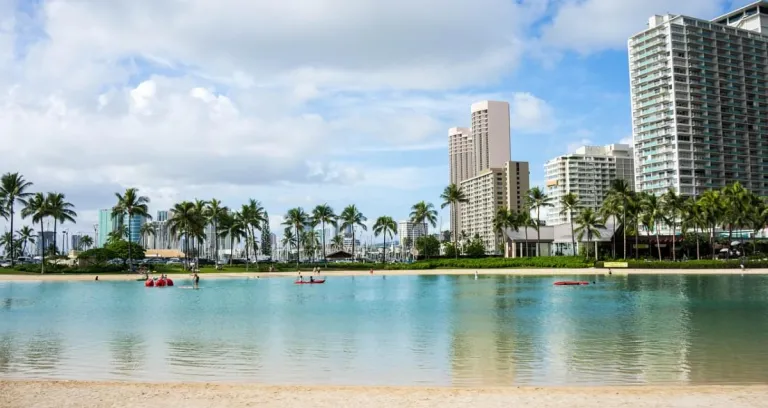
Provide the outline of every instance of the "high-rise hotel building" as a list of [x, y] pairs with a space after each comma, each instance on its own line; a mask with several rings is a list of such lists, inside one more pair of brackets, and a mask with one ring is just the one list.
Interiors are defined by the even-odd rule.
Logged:
[[450, 182], [460, 187], [469, 201], [455, 209], [451, 208], [451, 235], [459, 238], [464, 231], [470, 238], [477, 234], [484, 240], [487, 252], [496, 252], [497, 237], [492, 228], [493, 218], [498, 208], [502, 206], [519, 211], [525, 206], [524, 199], [529, 187], [529, 171], [527, 162], [512, 162], [510, 150], [510, 115], [508, 103], [499, 101], [484, 101], [471, 104], [471, 128], [449, 128], [449, 158]]
[[659, 15], [651, 17], [646, 30], [629, 39], [629, 54], [634, 147], [636, 158], [635, 184], [637, 190], [658, 194], [672, 188], [682, 195], [699, 195], [709, 189], [722, 187], [731, 182], [738, 181], [759, 195], [768, 195], [768, 1], [759, 1], [710, 21], [685, 16]]

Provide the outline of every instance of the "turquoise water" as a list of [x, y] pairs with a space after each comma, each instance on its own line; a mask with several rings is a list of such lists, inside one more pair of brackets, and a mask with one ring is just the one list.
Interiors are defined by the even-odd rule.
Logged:
[[768, 383], [768, 276], [717, 276], [620, 276], [589, 278], [598, 284], [584, 287], [554, 287], [552, 283], [565, 277], [461, 276], [331, 277], [325, 285], [293, 285], [291, 279], [203, 279], [200, 290], [181, 289], [191, 282], [180, 280], [174, 288], [144, 288], [141, 282], [0, 282], [0, 378], [46, 378], [100, 380], [249, 382], [283, 384], [455, 385], [459, 386], [750, 383]]

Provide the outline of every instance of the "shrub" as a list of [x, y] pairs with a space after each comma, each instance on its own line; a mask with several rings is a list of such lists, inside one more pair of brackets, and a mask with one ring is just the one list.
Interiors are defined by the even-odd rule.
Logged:
[[[741, 266], [741, 260], [694, 260], [674, 262], [672, 261], [647, 261], [631, 260], [627, 262], [629, 269], [739, 269]], [[758, 260], [749, 260], [744, 264], [745, 268], [756, 269], [768, 268], [768, 261]], [[599, 268], [604, 268], [604, 262], [600, 261], [594, 265]]]

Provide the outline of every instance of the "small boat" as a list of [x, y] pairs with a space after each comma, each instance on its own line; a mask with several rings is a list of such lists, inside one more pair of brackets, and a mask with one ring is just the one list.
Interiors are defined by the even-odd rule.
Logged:
[[298, 284], [321, 284], [325, 283], [325, 279], [321, 279], [323, 280], [305, 281], [296, 281], [293, 283]]
[[554, 283], [554, 285], [561, 286], [574, 286], [589, 285], [589, 282], [585, 281], [559, 281]]

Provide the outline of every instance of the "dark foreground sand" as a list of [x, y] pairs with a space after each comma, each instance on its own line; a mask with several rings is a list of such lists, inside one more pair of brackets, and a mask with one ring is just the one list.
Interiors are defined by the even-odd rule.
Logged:
[[587, 408], [642, 407], [729, 408], [768, 407], [768, 386], [623, 387], [555, 388], [447, 388], [336, 387], [184, 384], [157, 384], [97, 382], [37, 381], [0, 381], [0, 407], [7, 408], [27, 407], [44, 408], [58, 408], [81, 407], [85, 408], [118, 407], [138, 408], [161, 407], [205, 408], [212, 407], [270, 407], [293, 408], [316, 407], [341, 408], [349, 407], [360, 408], [364, 407], [389, 408], [410, 407], [471, 408], [548, 407]]

